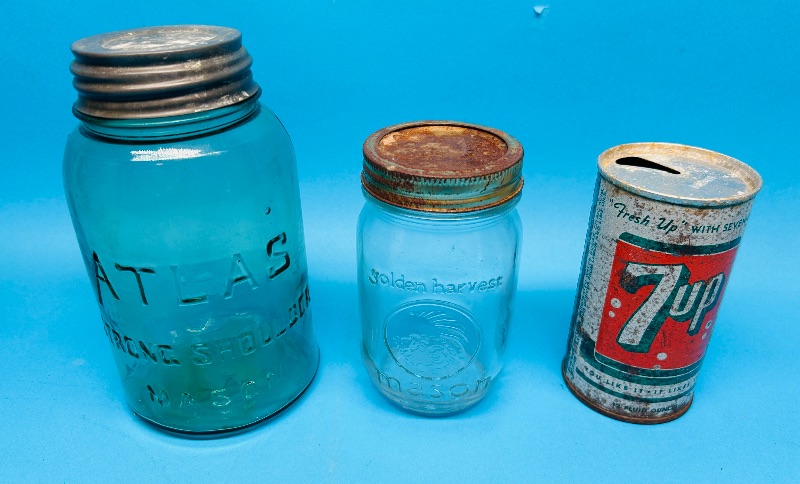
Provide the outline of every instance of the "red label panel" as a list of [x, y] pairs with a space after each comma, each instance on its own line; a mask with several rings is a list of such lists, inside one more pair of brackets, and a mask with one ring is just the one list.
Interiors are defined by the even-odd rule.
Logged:
[[678, 369], [690, 366], [701, 360], [705, 352], [736, 252], [739, 240], [716, 246], [683, 246], [659, 243], [627, 234], [623, 234], [617, 244], [596, 345], [596, 353], [625, 366], [647, 369]]

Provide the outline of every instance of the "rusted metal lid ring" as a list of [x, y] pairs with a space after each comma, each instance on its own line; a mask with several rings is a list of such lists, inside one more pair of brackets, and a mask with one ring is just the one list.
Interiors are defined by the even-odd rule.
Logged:
[[522, 170], [523, 148], [517, 140], [502, 131], [473, 124], [449, 121], [421, 121], [395, 125], [379, 130], [368, 137], [363, 146], [364, 162], [361, 180], [365, 191], [378, 200], [398, 207], [427, 212], [467, 212], [486, 209], [504, 204], [520, 195], [523, 185]]

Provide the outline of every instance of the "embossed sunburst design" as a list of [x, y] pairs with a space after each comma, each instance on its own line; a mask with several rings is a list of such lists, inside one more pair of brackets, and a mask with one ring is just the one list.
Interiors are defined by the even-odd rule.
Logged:
[[385, 341], [391, 355], [399, 366], [418, 377], [428, 379], [441, 379], [454, 375], [469, 365], [480, 347], [481, 334], [475, 319], [467, 310], [456, 305], [439, 301], [421, 302], [417, 301], [400, 306], [388, 316], [385, 326]]

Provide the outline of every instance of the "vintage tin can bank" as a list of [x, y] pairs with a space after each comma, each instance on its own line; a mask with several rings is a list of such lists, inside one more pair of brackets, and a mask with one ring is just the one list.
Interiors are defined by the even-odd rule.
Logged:
[[568, 344], [562, 370], [570, 390], [586, 405], [607, 416], [634, 423], [662, 423], [684, 414], [692, 402], [694, 385], [712, 332], [723, 295], [754, 198], [762, 183], [760, 176], [746, 164], [719, 153], [683, 145], [660, 143], [639, 143], [616, 146], [602, 153], [598, 160], [599, 172]]

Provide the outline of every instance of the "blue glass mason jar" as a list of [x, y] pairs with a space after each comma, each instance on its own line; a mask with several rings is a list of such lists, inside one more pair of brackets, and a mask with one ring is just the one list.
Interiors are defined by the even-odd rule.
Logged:
[[516, 289], [522, 225], [515, 207], [522, 193], [522, 147], [515, 139], [499, 130], [464, 123], [428, 121], [395, 125], [373, 133], [365, 142], [362, 184], [366, 202], [358, 221], [358, 282], [363, 336], [361, 354], [374, 385], [392, 402], [409, 411], [429, 416], [446, 415], [468, 408], [484, 397], [501, 369]]
[[99, 305], [103, 330], [110, 344], [128, 402], [138, 416], [164, 429], [191, 434], [206, 434], [243, 428], [276, 413], [297, 398], [315, 377], [320, 352], [312, 331], [302, 218], [294, 153], [288, 134], [274, 114], [257, 101], [261, 91], [250, 74], [251, 58], [242, 46], [238, 30], [206, 26], [168, 26], [109, 33], [80, 40], [72, 45], [74, 83], [79, 95], [73, 111], [81, 123], [68, 139], [63, 166], [64, 186], [80, 249]]

